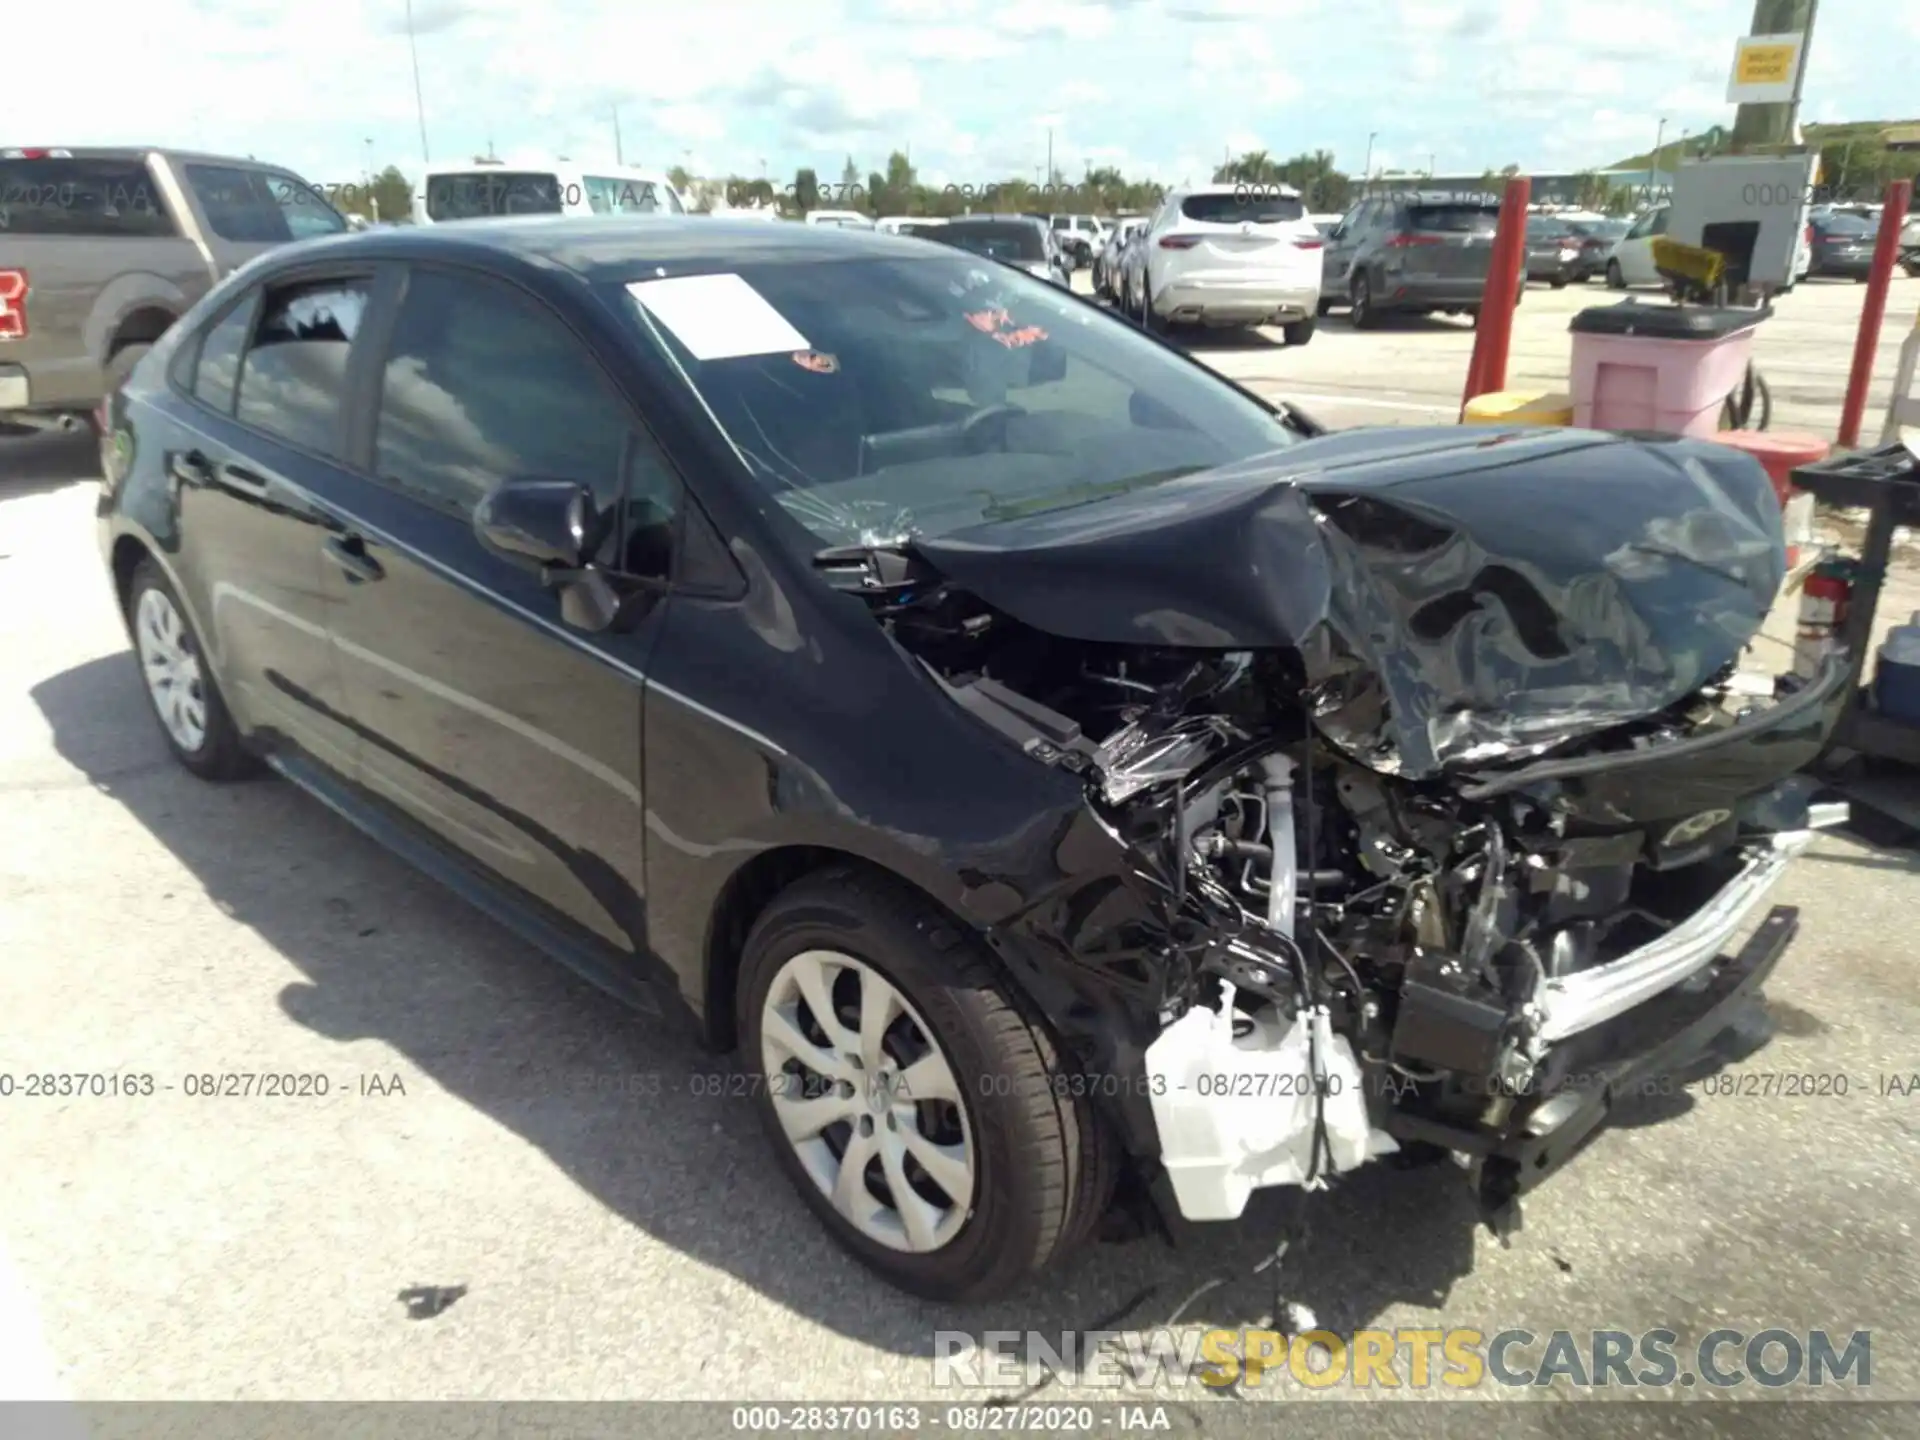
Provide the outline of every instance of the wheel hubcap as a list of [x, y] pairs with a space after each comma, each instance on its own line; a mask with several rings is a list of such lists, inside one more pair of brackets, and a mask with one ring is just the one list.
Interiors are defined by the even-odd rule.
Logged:
[[783, 965], [769, 990], [761, 1015], [761, 1058], [775, 1115], [806, 1172], [839, 1213], [862, 1234], [889, 1249], [920, 1254], [939, 1249], [955, 1237], [972, 1209], [976, 1170], [968, 1116], [955, 1075], [931, 1030], [891, 982], [857, 959], [839, 952], [816, 950], [798, 954]]
[[206, 739], [206, 703], [203, 672], [185, 624], [173, 602], [161, 591], [149, 588], [143, 593], [137, 610], [135, 629], [138, 650], [149, 696], [166, 731], [183, 750], [198, 751]]

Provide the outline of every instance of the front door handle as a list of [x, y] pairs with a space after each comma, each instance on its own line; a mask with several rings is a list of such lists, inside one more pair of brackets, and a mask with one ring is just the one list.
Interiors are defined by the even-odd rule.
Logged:
[[357, 535], [344, 536], [330, 536], [323, 543], [323, 553], [346, 574], [351, 583], [378, 581], [384, 577], [384, 571], [377, 561], [366, 553], [363, 540]]

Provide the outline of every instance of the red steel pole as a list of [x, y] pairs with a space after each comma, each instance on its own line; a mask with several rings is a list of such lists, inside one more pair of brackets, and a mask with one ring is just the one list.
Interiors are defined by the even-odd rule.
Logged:
[[1462, 403], [1463, 416], [1466, 404], [1480, 395], [1496, 392], [1505, 387], [1513, 318], [1524, 267], [1526, 222], [1532, 182], [1526, 176], [1508, 179], [1502, 199], [1495, 242], [1479, 313], [1474, 348]]
[[1899, 237], [1910, 204], [1913, 182], [1908, 179], [1888, 183], [1867, 290], [1857, 335], [1838, 436], [1840, 448], [1851, 449], [1857, 446], [1888, 297], [1890, 282], [1897, 258]]

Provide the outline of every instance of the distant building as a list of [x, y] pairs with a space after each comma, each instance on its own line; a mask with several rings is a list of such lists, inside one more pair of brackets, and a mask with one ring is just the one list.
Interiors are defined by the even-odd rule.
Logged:
[[[1531, 200], [1536, 204], [1574, 205], [1580, 202], [1582, 188], [1597, 179], [1631, 191], [1651, 204], [1669, 196], [1674, 181], [1671, 172], [1652, 169], [1581, 172], [1538, 172], [1531, 174]], [[1363, 193], [1384, 193], [1409, 190], [1499, 195], [1505, 183], [1505, 175], [1483, 174], [1379, 175], [1366, 182], [1355, 182], [1355, 189]]]

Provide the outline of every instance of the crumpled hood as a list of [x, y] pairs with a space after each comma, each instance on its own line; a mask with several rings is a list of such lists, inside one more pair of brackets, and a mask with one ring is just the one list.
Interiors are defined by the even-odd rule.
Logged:
[[1750, 456], [1709, 442], [1553, 429], [1509, 431], [1434, 427], [1348, 431], [1099, 502], [912, 541], [912, 549], [953, 583], [1040, 631], [1086, 642], [1233, 650], [1286, 647], [1302, 653], [1322, 731], [1376, 768], [1418, 778], [1454, 765], [1513, 760], [1666, 708], [1695, 691], [1738, 655], [1757, 630], [1784, 577], [1780, 508], [1767, 475]]

